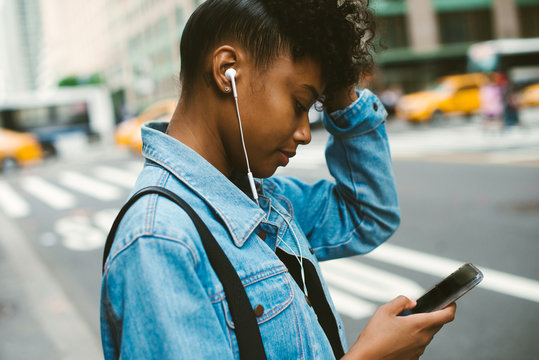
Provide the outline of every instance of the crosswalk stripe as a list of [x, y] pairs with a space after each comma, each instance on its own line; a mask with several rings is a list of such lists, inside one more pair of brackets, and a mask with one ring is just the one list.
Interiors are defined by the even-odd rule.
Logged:
[[121, 195], [119, 189], [111, 185], [99, 181], [92, 178], [73, 171], [65, 171], [60, 174], [58, 178], [59, 183], [69, 188], [90, 196], [97, 198], [97, 199], [106, 201], [118, 199]]
[[21, 179], [21, 185], [24, 190], [53, 208], [58, 210], [62, 210], [71, 208], [76, 204], [76, 200], [74, 196], [68, 192], [54, 185], [53, 185], [41, 178], [36, 176], [29, 176]]
[[420, 296], [424, 293], [424, 289], [415, 282], [406, 278], [348, 259], [341, 259], [337, 260], [324, 262], [320, 264], [324, 277], [328, 283], [367, 299], [379, 302], [387, 302], [399, 295], [405, 295], [411, 298], [416, 298]]
[[30, 214], [30, 208], [28, 204], [19, 196], [17, 192], [10, 187], [6, 182], [0, 180], [0, 206], [3, 210], [5, 214], [11, 217], [15, 218], [19, 218], [24, 217]]
[[138, 176], [132, 172], [116, 168], [105, 166], [100, 166], [95, 169], [95, 175], [102, 180], [103, 180], [128, 188], [133, 188], [134, 185]]
[[140, 161], [132, 161], [128, 162], [126, 167], [131, 171], [132, 171], [138, 174], [142, 169], [144, 165], [144, 161], [142, 160], [138, 160]]
[[354, 296], [341, 291], [329, 286], [329, 291], [334, 304], [336, 309], [341, 315], [345, 315], [351, 318], [355, 319], [359, 319], [368, 317], [372, 315], [377, 308], [375, 304], [368, 302]]
[[[365, 256], [376, 260], [396, 265], [417, 271], [441, 277], [446, 277], [463, 264], [463, 262], [437, 256], [389, 244], [385, 244]], [[484, 275], [484, 279], [478, 286], [504, 294], [521, 298], [536, 302], [539, 302], [539, 281], [518, 276], [502, 272], [477, 265]]]

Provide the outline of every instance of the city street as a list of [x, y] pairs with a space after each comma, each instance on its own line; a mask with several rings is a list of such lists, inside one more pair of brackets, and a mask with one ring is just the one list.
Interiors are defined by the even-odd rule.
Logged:
[[[539, 137], [539, 115], [536, 110], [522, 113], [523, 128], [501, 133], [483, 132], [480, 122], [453, 119], [442, 126], [412, 126], [395, 120], [388, 124], [402, 214], [402, 225], [388, 242], [368, 255], [329, 262], [323, 265], [323, 270], [347, 329], [349, 346], [353, 343], [375, 309], [401, 293], [415, 299], [463, 263], [470, 262], [482, 269], [486, 278], [478, 287], [458, 301], [456, 320], [437, 335], [422, 359], [539, 359], [537, 336], [539, 321]], [[65, 160], [51, 159], [38, 166], [0, 175], [0, 289], [0, 359], [92, 359], [100, 356], [99, 323], [99, 299], [102, 249], [107, 231], [118, 209], [126, 199], [142, 165], [142, 157], [111, 147], [92, 146], [87, 152], [69, 155]], [[278, 175], [293, 175], [310, 182], [330, 176], [325, 166], [323, 154], [327, 133], [321, 128], [315, 128], [311, 145], [300, 150], [288, 167], [278, 171]]]

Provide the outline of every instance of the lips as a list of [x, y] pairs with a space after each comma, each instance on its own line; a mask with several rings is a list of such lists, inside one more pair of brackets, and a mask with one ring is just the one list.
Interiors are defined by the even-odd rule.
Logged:
[[280, 150], [280, 152], [281, 152], [289, 158], [291, 158], [295, 156], [296, 154], [296, 152], [294, 151], [291, 152], [289, 151]]
[[285, 166], [289, 163], [289, 159], [293, 157], [297, 153], [288, 151], [280, 150], [279, 152], [281, 156], [280, 163], [281, 166]]

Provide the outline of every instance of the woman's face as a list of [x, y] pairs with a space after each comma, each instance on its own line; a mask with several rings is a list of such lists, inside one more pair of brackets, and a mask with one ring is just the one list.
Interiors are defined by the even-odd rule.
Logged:
[[[273, 175], [278, 166], [286, 166], [290, 158], [295, 155], [298, 145], [310, 143], [311, 138], [308, 114], [308, 110], [318, 98], [322, 91], [321, 73], [319, 64], [307, 58], [294, 61], [288, 56], [281, 56], [272, 63], [269, 69], [259, 70], [250, 64], [244, 64], [238, 72], [237, 82], [239, 110], [242, 122], [244, 137], [252, 173], [255, 177], [264, 178]], [[228, 156], [234, 168], [246, 172], [246, 165], [239, 135], [239, 128], [237, 124], [237, 119], [234, 115], [235, 126], [231, 126], [225, 140], [228, 149], [232, 149]]]

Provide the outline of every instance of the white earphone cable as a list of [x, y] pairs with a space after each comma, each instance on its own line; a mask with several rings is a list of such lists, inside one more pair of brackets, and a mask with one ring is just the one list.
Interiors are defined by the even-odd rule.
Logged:
[[245, 145], [241, 119], [239, 111], [238, 101], [236, 96], [234, 96], [235, 103], [237, 116], [240, 130], [240, 134], [243, 148], [244, 154], [246, 160], [247, 170], [249, 174], [251, 172], [250, 167], [248, 156]]
[[231, 68], [227, 70], [227, 78], [230, 80], [233, 92], [234, 99], [239, 126], [241, 140], [247, 168], [247, 173], [248, 179], [254, 200], [256, 201], [259, 206], [258, 195], [251, 170], [245, 143], [244, 138], [241, 119], [239, 109], [236, 86], [235, 81], [235, 74], [236, 74], [235, 70]]
[[303, 264], [303, 258], [301, 246], [297, 237], [288, 219], [280, 212], [275, 208], [272, 206], [271, 208], [275, 211], [284, 219], [292, 233], [295, 240], [296, 240], [296, 244], [299, 250], [299, 258], [298, 256], [293, 250], [284, 240], [282, 241], [281, 242], [288, 247], [288, 248], [296, 258], [298, 260], [300, 267], [300, 272], [302, 280], [303, 290], [306, 297], [308, 298], [308, 293], [306, 285], [304, 269]]

